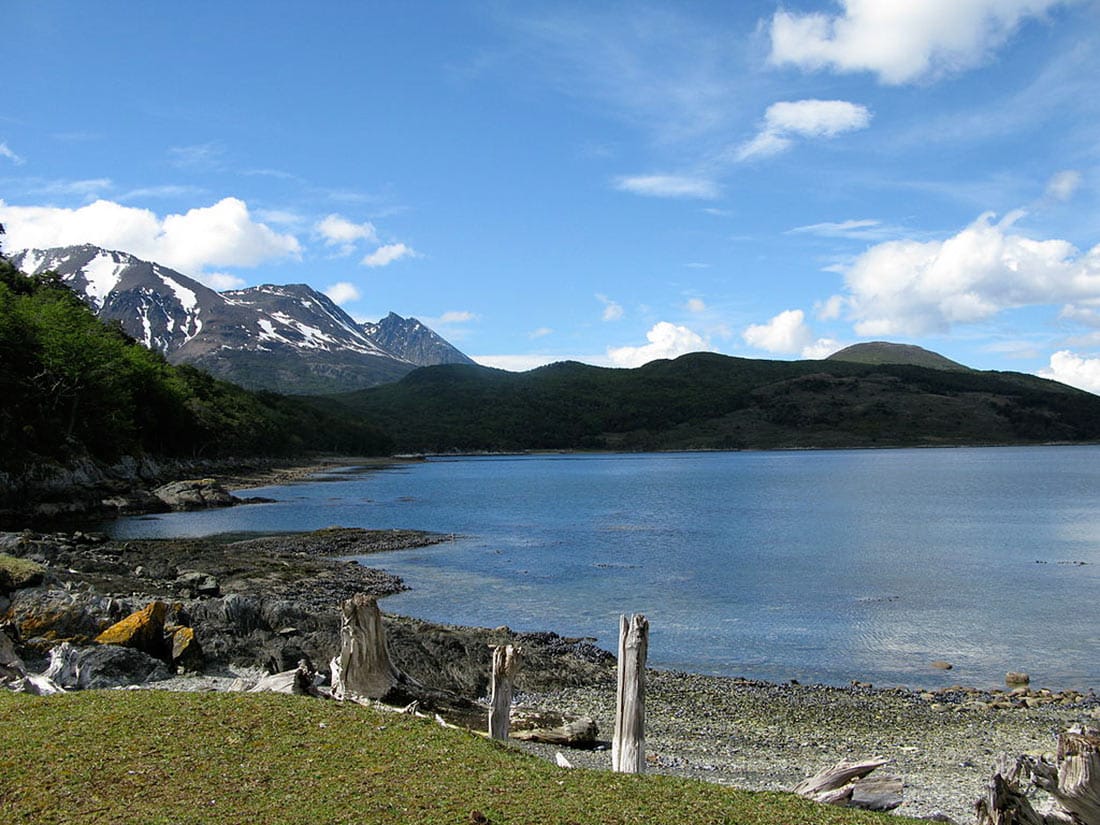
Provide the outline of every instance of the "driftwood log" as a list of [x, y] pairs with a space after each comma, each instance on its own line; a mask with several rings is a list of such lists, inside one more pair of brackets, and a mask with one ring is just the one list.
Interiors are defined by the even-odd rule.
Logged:
[[[1027, 756], [999, 759], [984, 796], [975, 803], [978, 825], [1100, 825], [1100, 731], [1075, 727], [1059, 735], [1055, 762]], [[1045, 791], [1050, 797], [1049, 809], [1039, 813], [1029, 800], [1029, 791], [1036, 788]]]
[[872, 772], [888, 763], [887, 759], [876, 758], [857, 762], [842, 761], [795, 785], [791, 792], [821, 803], [879, 811], [887, 811], [897, 807], [902, 803], [903, 782], [899, 777], [889, 775], [869, 776]]
[[649, 622], [643, 614], [635, 614], [629, 617], [620, 615], [620, 633], [618, 651], [617, 700], [615, 726], [612, 744], [612, 768], [614, 772], [631, 773], [645, 773], [645, 669], [648, 647]]
[[525, 708], [512, 708], [510, 723], [510, 735], [512, 739], [524, 741], [534, 741], [581, 749], [594, 748], [597, 744], [598, 729], [595, 721], [590, 717], [565, 714], [556, 711], [536, 710]]
[[488, 726], [489, 736], [494, 739], [507, 740], [509, 736], [511, 707], [513, 695], [513, 681], [520, 665], [520, 651], [512, 645], [491, 646], [492, 651], [490, 712]]

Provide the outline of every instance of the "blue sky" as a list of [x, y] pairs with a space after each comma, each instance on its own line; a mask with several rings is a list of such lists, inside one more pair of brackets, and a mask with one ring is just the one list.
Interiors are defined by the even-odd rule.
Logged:
[[969, 0], [693, 3], [98, 3], [7, 0], [0, 136], [0, 219], [7, 227], [4, 249], [91, 242], [159, 261], [216, 287], [303, 282], [325, 291], [361, 321], [391, 312], [419, 317], [483, 363], [519, 369], [566, 358], [625, 367], [702, 348], [745, 357], [814, 358], [859, 341], [886, 340], [923, 345], [976, 368], [1038, 372], [1100, 393], [1100, 5], [1096, 0]]

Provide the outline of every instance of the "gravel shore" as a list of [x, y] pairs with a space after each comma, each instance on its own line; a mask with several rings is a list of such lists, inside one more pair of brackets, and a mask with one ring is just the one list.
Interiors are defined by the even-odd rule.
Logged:
[[[903, 778], [905, 802], [894, 813], [914, 817], [947, 816], [960, 824], [974, 821], [973, 802], [983, 793], [996, 755], [1053, 752], [1056, 734], [1074, 723], [1098, 725], [1100, 704], [1095, 697], [1047, 696], [1027, 708], [1025, 700], [1040, 693], [1000, 694], [955, 689], [928, 695], [902, 689], [844, 688], [765, 683], [673, 672], [649, 671], [646, 692], [646, 752], [650, 771], [693, 777], [750, 790], [784, 790], [839, 761], [881, 756], [893, 761], [881, 770]], [[595, 717], [605, 739], [614, 729], [614, 689], [571, 688], [526, 699], [530, 701]], [[610, 753], [570, 751], [567, 758], [577, 767], [609, 768]], [[555, 748], [534, 746], [534, 751], [553, 759]], [[994, 702], [1010, 704], [1011, 708], [989, 707]]]

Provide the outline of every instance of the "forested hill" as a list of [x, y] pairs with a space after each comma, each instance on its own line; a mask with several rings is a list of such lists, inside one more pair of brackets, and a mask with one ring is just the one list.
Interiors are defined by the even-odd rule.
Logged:
[[102, 323], [56, 276], [48, 274], [29, 279], [0, 257], [0, 471], [18, 474], [43, 462], [64, 463], [88, 458], [109, 463], [121, 457], [146, 455], [165, 458], [205, 458], [291, 455], [312, 450], [337, 450], [357, 454], [388, 453], [393, 445], [383, 433], [342, 411], [328, 412], [299, 400], [270, 394], [251, 393], [190, 367], [171, 367], [163, 357], [138, 344], [118, 328]]
[[903, 364], [863, 364], [837, 360], [792, 362], [742, 359], [704, 352], [628, 370], [600, 368], [567, 362], [517, 374], [475, 366], [447, 365], [420, 369], [396, 383], [339, 397], [342, 403], [385, 429], [401, 452], [550, 449], [607, 449], [616, 450], [846, 447], [991, 444], [1100, 441], [1100, 397], [1025, 374], [942, 370]]

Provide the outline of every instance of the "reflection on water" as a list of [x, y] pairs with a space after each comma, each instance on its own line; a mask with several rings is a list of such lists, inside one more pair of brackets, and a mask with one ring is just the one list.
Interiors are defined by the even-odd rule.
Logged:
[[[1100, 447], [503, 457], [433, 460], [363, 473], [327, 473], [325, 482], [256, 489], [248, 493], [278, 499], [275, 504], [120, 521], [112, 527], [117, 536], [193, 536], [241, 530], [310, 530], [333, 525], [434, 530], [459, 536], [454, 542], [364, 559], [405, 578], [414, 589], [386, 600], [387, 609], [441, 621], [594, 636], [613, 649], [619, 612], [646, 612], [652, 623], [650, 661], [658, 666], [767, 679], [845, 683], [854, 678], [888, 685], [999, 684], [1006, 670], [1030, 670], [1034, 683], [1062, 687], [1100, 687], [1100, 647], [1095, 636], [1100, 563]], [[935, 659], [953, 663], [948, 674], [930, 667]]]

